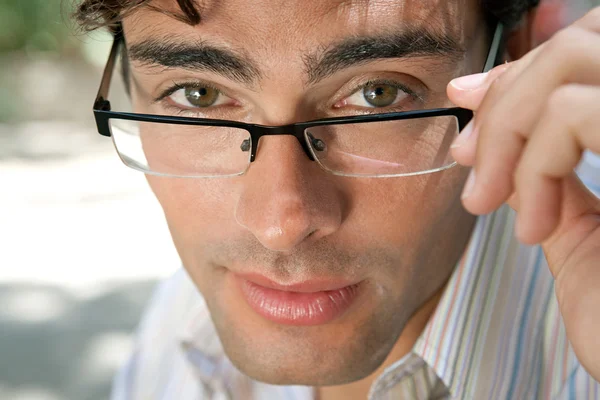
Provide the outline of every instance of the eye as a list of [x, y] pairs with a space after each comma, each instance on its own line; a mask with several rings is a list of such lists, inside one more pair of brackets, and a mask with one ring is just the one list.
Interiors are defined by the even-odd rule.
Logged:
[[183, 86], [173, 92], [168, 98], [179, 106], [187, 108], [206, 108], [225, 104], [231, 101], [231, 99], [223, 94], [217, 89], [206, 85], [200, 86]]
[[371, 108], [381, 108], [395, 105], [408, 98], [412, 97], [410, 91], [402, 89], [401, 85], [383, 82], [375, 82], [364, 85], [350, 96], [343, 100], [339, 106], [351, 106]]
[[365, 100], [371, 105], [377, 107], [385, 107], [390, 105], [394, 103], [398, 97], [398, 88], [390, 85], [382, 84], [378, 84], [374, 85], [369, 85], [363, 88], [362, 93]]

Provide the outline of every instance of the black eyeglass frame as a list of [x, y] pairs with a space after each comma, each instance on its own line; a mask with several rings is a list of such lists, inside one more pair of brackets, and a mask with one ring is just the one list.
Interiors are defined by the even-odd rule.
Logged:
[[[364, 115], [327, 118], [278, 126], [270, 126], [226, 120], [158, 115], [112, 111], [110, 103], [107, 98], [119, 48], [123, 41], [122, 28], [118, 28], [114, 35], [114, 40], [93, 107], [94, 115], [99, 135], [111, 137], [109, 119], [130, 120], [144, 122], [199, 126], [208, 126], [236, 128], [246, 130], [250, 135], [251, 139], [250, 143], [251, 147], [250, 162], [255, 160], [259, 140], [262, 136], [279, 135], [292, 135], [296, 137], [309, 159], [315, 161], [304, 134], [305, 130], [317, 126], [351, 124], [447, 116], [453, 116], [458, 119], [459, 134], [473, 117], [473, 112], [467, 109], [456, 107]], [[500, 22], [496, 27], [484, 67], [483, 72], [487, 72], [496, 66], [501, 46], [504, 27]]]

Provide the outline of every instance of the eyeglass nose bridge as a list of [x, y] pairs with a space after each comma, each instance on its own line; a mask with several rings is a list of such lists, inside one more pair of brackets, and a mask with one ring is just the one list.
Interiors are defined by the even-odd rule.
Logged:
[[[250, 162], [254, 162], [255, 160], [259, 141], [261, 137], [266, 136], [290, 135], [295, 137], [298, 141], [307, 157], [312, 161], [316, 161], [310, 148], [305, 133], [305, 127], [296, 125], [272, 126], [264, 126], [254, 125], [249, 131], [251, 139], [251, 149]], [[242, 142], [242, 147], [245, 145]]]

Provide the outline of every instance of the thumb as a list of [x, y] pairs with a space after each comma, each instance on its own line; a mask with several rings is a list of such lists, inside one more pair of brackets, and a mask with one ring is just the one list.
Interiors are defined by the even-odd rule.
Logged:
[[507, 63], [498, 66], [486, 73], [482, 73], [464, 76], [455, 79], [450, 82], [447, 87], [447, 94], [451, 102], [457, 106], [475, 111], [479, 108], [489, 88], [493, 82], [507, 70], [508, 70], [513, 63]]
[[[547, 43], [543, 43], [532, 50], [516, 61], [508, 62], [497, 66], [488, 72], [460, 77], [452, 80], [447, 87], [447, 94], [449, 99], [457, 106], [475, 111], [479, 109], [488, 91], [493, 83], [499, 78], [504, 75], [503, 79], [510, 83], [514, 81], [521, 73], [525, 69], [531, 64], [547, 45]], [[504, 83], [505, 90], [508, 85]]]

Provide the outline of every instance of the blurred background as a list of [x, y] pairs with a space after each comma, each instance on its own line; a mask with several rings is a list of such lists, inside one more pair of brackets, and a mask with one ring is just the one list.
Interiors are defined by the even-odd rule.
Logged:
[[132, 344], [132, 334], [145, 304], [157, 281], [173, 272], [180, 265], [158, 205], [145, 183], [143, 175], [125, 167], [118, 158], [110, 140], [97, 134], [91, 109], [112, 38], [103, 32], [87, 35], [78, 33], [70, 19], [72, 0], [0, 0], [0, 400], [87, 400], [108, 398], [112, 376], [127, 356]]
[[[0, 400], [87, 400], [108, 398], [112, 376], [127, 356], [133, 341], [132, 334], [145, 304], [157, 281], [179, 268], [179, 263], [159, 207], [146, 185], [142, 175], [123, 166], [118, 159], [110, 141], [96, 133], [91, 108], [111, 42], [108, 33], [80, 34], [70, 19], [72, 0], [0, 0]], [[536, 31], [539, 40], [546, 38], [559, 26], [577, 17], [594, 5], [600, 5], [600, 0], [548, 0], [540, 11]]]

